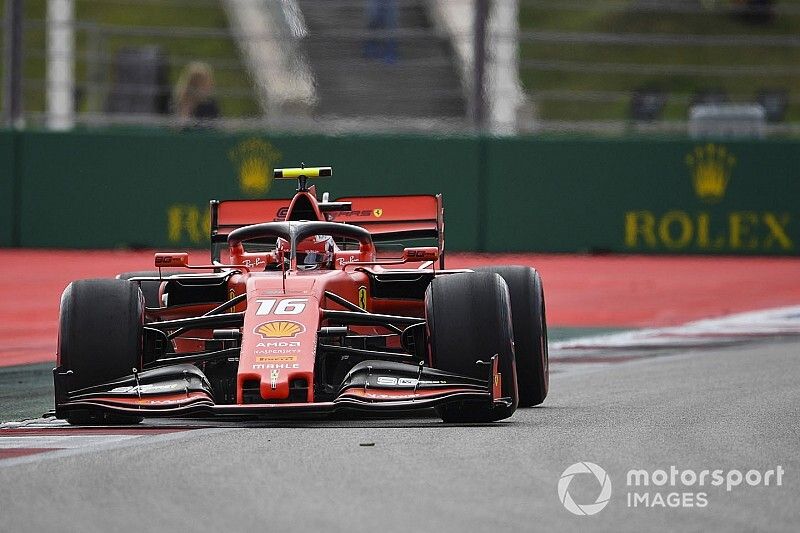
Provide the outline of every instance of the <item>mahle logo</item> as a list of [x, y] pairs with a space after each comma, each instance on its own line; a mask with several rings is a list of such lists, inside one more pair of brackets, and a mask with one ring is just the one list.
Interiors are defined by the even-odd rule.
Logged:
[[[584, 461], [571, 465], [562, 473], [558, 483], [558, 491], [559, 499], [566, 509], [573, 514], [580, 516], [590, 516], [596, 514], [606, 507], [611, 496], [612, 487], [610, 479], [604, 469], [593, 463]], [[576, 503], [569, 492], [569, 486], [575, 476], [582, 474], [593, 474], [600, 486], [600, 492], [593, 503], [583, 504]]]
[[230, 159], [237, 167], [240, 190], [244, 193], [251, 196], [264, 195], [269, 189], [272, 182], [272, 175], [275, 164], [281, 160], [282, 155], [270, 142], [257, 138], [252, 138], [241, 142], [228, 152]]
[[724, 197], [729, 182], [731, 171], [736, 163], [736, 158], [728, 152], [726, 147], [709, 143], [704, 146], [698, 146], [686, 156], [686, 163], [692, 172], [692, 182], [695, 193], [701, 200], [711, 203], [719, 201]]

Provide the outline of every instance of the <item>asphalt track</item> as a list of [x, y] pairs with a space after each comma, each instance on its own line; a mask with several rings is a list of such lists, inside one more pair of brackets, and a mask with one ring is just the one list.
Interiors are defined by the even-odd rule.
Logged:
[[[640, 531], [667, 530], [798, 531], [800, 511], [796, 503], [800, 482], [800, 435], [799, 340], [793, 339], [686, 351], [553, 375], [551, 394], [543, 407], [517, 411], [510, 421], [484, 426], [447, 426], [433, 418], [264, 424], [258, 427], [220, 427], [163, 433], [0, 461], [0, 531], [207, 531], [526, 531], [571, 530]], [[629, 508], [625, 473], [630, 469], [669, 470], [670, 464], [682, 469], [785, 469], [781, 486], [702, 487], [709, 504], [702, 508]], [[595, 516], [573, 516], [562, 507], [557, 494], [558, 478], [568, 465], [588, 460], [605, 468], [614, 486], [608, 506]], [[598, 493], [598, 483], [590, 476], [576, 476], [569, 490], [577, 502], [590, 503]], [[648, 487], [650, 493], [699, 491], [698, 487]]]
[[[67, 428], [52, 419], [0, 424], [0, 531], [278, 530], [393, 531], [689, 530], [800, 530], [800, 512], [797, 508], [800, 390], [795, 383], [800, 363], [800, 307], [786, 307], [800, 303], [797, 258], [669, 258], [610, 256], [482, 256], [451, 254], [447, 264], [453, 268], [500, 262], [537, 265], [546, 281], [551, 329], [552, 395], [541, 408], [519, 410], [509, 421], [487, 426], [447, 426], [434, 417], [234, 425], [165, 421], [129, 428]], [[58, 295], [69, 280], [148, 268], [150, 252], [111, 252], [6, 250], [0, 253], [5, 270], [0, 289], [0, 422], [38, 416], [52, 405], [50, 370], [55, 346]], [[730, 493], [719, 487], [626, 487], [626, 472], [631, 469], [668, 470], [672, 464], [681, 470], [767, 470], [782, 466], [782, 487], [735, 487]], [[566, 467], [586, 460], [606, 469], [613, 486], [608, 506], [594, 516], [575, 517], [562, 507], [556, 486]], [[705, 492], [709, 504], [702, 508], [627, 507], [628, 492], [659, 494]], [[580, 505], [594, 502], [600, 486], [592, 475], [578, 475], [570, 483], [569, 492]], [[610, 329], [637, 330], [610, 338], [580, 338]], [[781, 309], [727, 317], [732, 313], [769, 308]], [[714, 316], [721, 319], [681, 325]]]

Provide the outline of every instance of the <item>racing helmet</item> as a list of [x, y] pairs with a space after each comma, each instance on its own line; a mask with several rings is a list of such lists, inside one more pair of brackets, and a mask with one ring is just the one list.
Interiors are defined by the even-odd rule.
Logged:
[[[297, 244], [297, 264], [299, 269], [333, 268], [335, 251], [336, 247], [334, 240], [331, 236], [321, 235], [317, 235], [305, 239]], [[290, 247], [289, 241], [279, 237], [276, 248], [288, 254]]]

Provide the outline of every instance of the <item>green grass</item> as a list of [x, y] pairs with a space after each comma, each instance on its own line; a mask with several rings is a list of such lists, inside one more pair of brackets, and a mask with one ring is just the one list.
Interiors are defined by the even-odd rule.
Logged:
[[[108, 57], [108, 62], [100, 63], [102, 79], [110, 84], [113, 74], [112, 62], [115, 53], [124, 46], [160, 45], [174, 62], [170, 68], [170, 83], [174, 85], [184, 64], [192, 60], [220, 61], [227, 64], [214, 68], [221, 112], [226, 117], [254, 116], [260, 113], [252, 91], [252, 84], [245, 67], [241, 62], [236, 44], [230, 38], [186, 38], [167, 34], [163, 36], [128, 36], [98, 33], [94, 41], [86, 31], [76, 31], [76, 78], [78, 86], [84, 86], [87, 80], [87, 52], [94, 51]], [[76, 20], [83, 23], [92, 22], [103, 25], [160, 27], [167, 28], [204, 28], [223, 30], [228, 28], [226, 16], [217, 2], [201, 0], [195, 4], [162, 2], [127, 2], [76, 0]], [[24, 75], [25, 79], [24, 98], [26, 112], [42, 112], [45, 107], [45, 60], [46, 42], [43, 24], [46, 13], [46, 0], [26, 0], [24, 10], [26, 20], [29, 24], [24, 33]], [[103, 103], [84, 98], [80, 105], [80, 111], [90, 111]], [[4, 1], [0, 0], [0, 10], [4, 9]], [[238, 94], [225, 95], [229, 90]]]
[[[800, 15], [777, 15], [772, 24], [759, 26], [746, 23], [740, 18], [719, 9], [697, 14], [647, 13], [629, 11], [604, 11], [592, 8], [592, 1], [586, 1], [586, 10], [574, 11], [553, 8], [546, 10], [526, 5], [522, 0], [520, 12], [520, 26], [523, 31], [553, 31], [699, 35], [800, 35]], [[688, 45], [670, 46], [636, 45], [524, 43], [520, 46], [522, 60], [527, 59], [592, 63], [621, 63], [667, 65], [768, 65], [800, 67], [800, 48], [784, 46], [711, 46]], [[725, 90], [734, 100], [751, 101], [760, 88], [786, 88], [791, 96], [800, 97], [800, 75], [774, 75], [725, 77], [710, 75], [651, 75], [619, 73], [564, 72], [522, 68], [520, 74], [527, 91], [552, 90], [575, 91], [631, 91], [640, 87], [657, 87], [684, 98], [699, 90], [717, 88]], [[624, 119], [628, 117], [628, 102], [601, 103], [595, 102], [566, 102], [543, 99], [536, 102], [540, 118], [560, 120], [591, 120]], [[674, 99], [666, 107], [664, 117], [670, 119], [686, 119], [688, 112], [687, 102]], [[800, 105], [790, 103], [787, 121], [800, 121]], [[778, 4], [800, 6], [800, 1], [784, 1]], [[723, 7], [729, 3], [718, 0], [717, 5]]]

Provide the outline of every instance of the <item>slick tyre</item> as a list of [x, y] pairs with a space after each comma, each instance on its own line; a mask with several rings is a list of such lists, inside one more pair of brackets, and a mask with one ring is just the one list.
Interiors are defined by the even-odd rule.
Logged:
[[508, 286], [511, 303], [513, 331], [520, 407], [528, 407], [541, 404], [547, 396], [549, 387], [549, 361], [544, 291], [539, 273], [533, 268], [521, 266], [477, 267], [475, 272], [492, 272], [500, 275]]
[[[161, 303], [159, 297], [159, 291], [162, 281], [155, 281], [146, 280], [138, 282], [145, 300], [146, 307], [153, 308], [161, 307]], [[128, 280], [134, 277], [159, 277], [159, 271], [136, 271], [134, 272], [127, 272], [121, 273], [116, 276], [117, 279]], [[164, 271], [162, 275], [169, 275], [169, 272]]]
[[[130, 281], [118, 279], [79, 280], [70, 284], [63, 293], [61, 301], [58, 353], [59, 366], [63, 369], [72, 371], [69, 380], [69, 387], [72, 391], [108, 382], [131, 374], [133, 368], [141, 369], [142, 331], [144, 316], [144, 301], [138, 285]], [[114, 424], [139, 422], [140, 418], [115, 415], [91, 411], [68, 411], [67, 420], [73, 424]]]
[[436, 409], [445, 422], [490, 422], [503, 419], [512, 415], [518, 404], [517, 385], [509, 297], [506, 284], [499, 275], [487, 272], [454, 274], [437, 277], [430, 284], [425, 294], [426, 315], [432, 364], [437, 369], [475, 378], [488, 380], [490, 369], [485, 365], [476, 364], [477, 360], [489, 361], [493, 355], [498, 354], [501, 378], [502, 396], [511, 400], [511, 404], [507, 406], [492, 406], [489, 402], [464, 401], [443, 405]]

